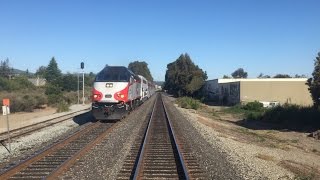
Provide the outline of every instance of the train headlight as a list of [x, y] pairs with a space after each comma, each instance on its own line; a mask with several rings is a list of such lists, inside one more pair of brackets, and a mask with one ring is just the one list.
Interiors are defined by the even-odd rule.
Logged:
[[100, 101], [102, 98], [102, 93], [94, 88], [93, 87], [92, 94], [92, 100], [95, 101]]
[[117, 93], [117, 96], [122, 99], [126, 96], [123, 94]]
[[128, 89], [129, 91], [129, 86], [128, 84], [125, 88], [119, 91], [114, 94], [114, 98], [119, 101], [123, 101], [127, 102], [128, 100], [129, 94]]

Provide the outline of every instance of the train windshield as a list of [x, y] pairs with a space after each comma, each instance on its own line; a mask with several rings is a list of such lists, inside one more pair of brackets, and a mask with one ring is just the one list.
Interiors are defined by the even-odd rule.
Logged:
[[107, 67], [102, 70], [102, 71], [97, 74], [95, 81], [98, 82], [103, 82], [107, 81], [112, 82], [128, 82], [130, 78], [130, 74], [126, 67]]

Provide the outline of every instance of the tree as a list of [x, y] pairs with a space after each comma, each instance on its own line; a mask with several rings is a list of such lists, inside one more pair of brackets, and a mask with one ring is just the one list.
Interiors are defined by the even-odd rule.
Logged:
[[278, 74], [273, 77], [274, 78], [291, 78], [291, 76], [287, 74]]
[[46, 79], [48, 83], [59, 84], [60, 86], [61, 82], [61, 79], [62, 75], [60, 69], [59, 69], [56, 61], [54, 57], [53, 56], [49, 63], [46, 69], [45, 75], [45, 79]]
[[221, 78], [226, 79], [230, 79], [231, 77], [227, 75], [225, 75]]
[[140, 75], [144, 76], [147, 80], [152, 81], [153, 81], [153, 78], [148, 67], [148, 64], [146, 62], [142, 61], [141, 62], [139, 61], [136, 61], [129, 63], [128, 68], [129, 69], [134, 73], [138, 75]]
[[37, 76], [41, 77], [45, 77], [46, 71], [46, 67], [44, 66], [40, 66], [37, 70], [35, 74]]
[[3, 77], [9, 77], [12, 73], [13, 69], [12, 71], [12, 67], [11, 69], [9, 65], [9, 60], [7, 57], [7, 59], [3, 61], [1, 59], [0, 66], [0, 76]]
[[297, 74], [293, 77], [298, 78], [307, 78], [307, 76], [303, 74], [299, 75], [300, 74]]
[[243, 68], [239, 68], [236, 70], [231, 74], [233, 78], [247, 78], [248, 74], [249, 73], [245, 72]]
[[311, 94], [313, 100], [314, 106], [314, 107], [318, 109], [320, 105], [320, 51], [314, 62], [314, 69], [312, 74], [312, 78], [308, 78], [307, 85], [310, 87], [308, 88]]
[[95, 79], [96, 74], [95, 74], [92, 72], [88, 73], [90, 74], [85, 74], [85, 85], [91, 87]]
[[268, 75], [265, 75], [262, 73], [261, 72], [257, 78], [272, 78]]
[[165, 78], [164, 89], [168, 90], [168, 91], [176, 96], [193, 96], [197, 95], [197, 94], [207, 78], [207, 74], [201, 69], [196, 65], [193, 63], [189, 55], [187, 54], [181, 54], [179, 58], [175, 61], [173, 62], [168, 64], [167, 67]]
[[62, 85], [63, 90], [68, 91], [77, 91], [78, 85], [77, 86], [78, 81], [77, 76], [69, 73], [68, 73], [62, 77], [63, 87]]

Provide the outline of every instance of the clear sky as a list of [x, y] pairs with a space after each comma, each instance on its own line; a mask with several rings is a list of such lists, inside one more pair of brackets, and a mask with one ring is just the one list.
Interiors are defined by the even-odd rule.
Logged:
[[135, 60], [146, 61], [155, 80], [164, 80], [165, 73], [167, 64], [176, 60], [181, 53], [188, 53], [191, 57], [195, 64], [207, 72], [209, 79], [221, 77], [225, 74], [229, 75], [240, 66], [248, 73], [249, 77], [257, 77], [261, 72], [272, 76], [279, 73], [311, 75], [314, 60], [320, 50], [320, 0], [156, 0], [100, 0], [57, 0], [51, 1], [37, 0], [0, 0], [0, 61], [9, 58], [11, 67], [34, 72], [42, 65], [47, 66], [52, 56], [56, 58], [59, 68], [64, 72], [75, 72], [80, 66], [81, 61], [85, 61], [85, 71], [95, 73], [101, 70], [106, 64], [127, 66], [131, 62]]

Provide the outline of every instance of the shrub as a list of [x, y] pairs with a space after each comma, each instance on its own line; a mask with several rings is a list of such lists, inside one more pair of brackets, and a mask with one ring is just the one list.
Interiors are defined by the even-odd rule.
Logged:
[[35, 92], [14, 92], [16, 93], [1, 92], [0, 99], [9, 98], [10, 100], [10, 111], [13, 112], [19, 112], [23, 111], [30, 112], [34, 110], [32, 109], [38, 108], [43, 105], [46, 104], [47, 100], [44, 94], [38, 91], [33, 91]]
[[243, 106], [241, 107], [245, 110], [252, 111], [262, 111], [264, 110], [263, 105], [263, 104], [257, 101], [253, 101], [255, 102], [249, 102]]
[[188, 97], [182, 97], [177, 99], [177, 103], [180, 107], [188, 109], [193, 109], [197, 110], [200, 106], [200, 104], [199, 100], [196, 100], [192, 98]]
[[49, 84], [46, 86], [45, 93], [47, 95], [52, 95], [53, 94], [57, 95], [62, 94], [61, 89], [60, 87], [53, 85]]
[[48, 97], [48, 104], [54, 106], [55, 106], [62, 101], [63, 101], [63, 99], [62, 95], [56, 94], [49, 94]]
[[62, 101], [58, 103], [57, 106], [57, 112], [65, 112], [70, 110], [69, 107], [69, 106], [66, 102]]
[[40, 94], [35, 96], [36, 104], [36, 108], [39, 108], [44, 105], [48, 103], [48, 101], [47, 97], [43, 94]]
[[6, 78], [0, 77], [0, 91], [7, 91], [11, 92], [14, 91], [18, 91], [22, 89], [31, 89], [33, 90], [37, 88], [31, 83], [31, 81], [30, 83], [26, 77], [15, 77], [15, 79], [10, 79], [10, 80]]
[[291, 129], [300, 129], [305, 127], [316, 128], [314, 129], [320, 128], [320, 111], [317, 109], [310, 107], [303, 107], [296, 105], [289, 105], [287, 104], [283, 106], [278, 106], [274, 108], [267, 110], [264, 115], [262, 119], [262, 120], [267, 122], [276, 123], [281, 126], [284, 127]]
[[263, 115], [263, 112], [249, 112], [245, 113], [245, 116], [247, 120], [258, 120], [262, 119]]
[[[68, 103], [69, 104], [77, 104], [78, 102], [77, 92], [73, 91], [69, 92], [65, 92], [63, 93], [63, 97], [64, 101]], [[80, 101], [82, 102], [81, 100], [82, 96], [81, 94]]]

